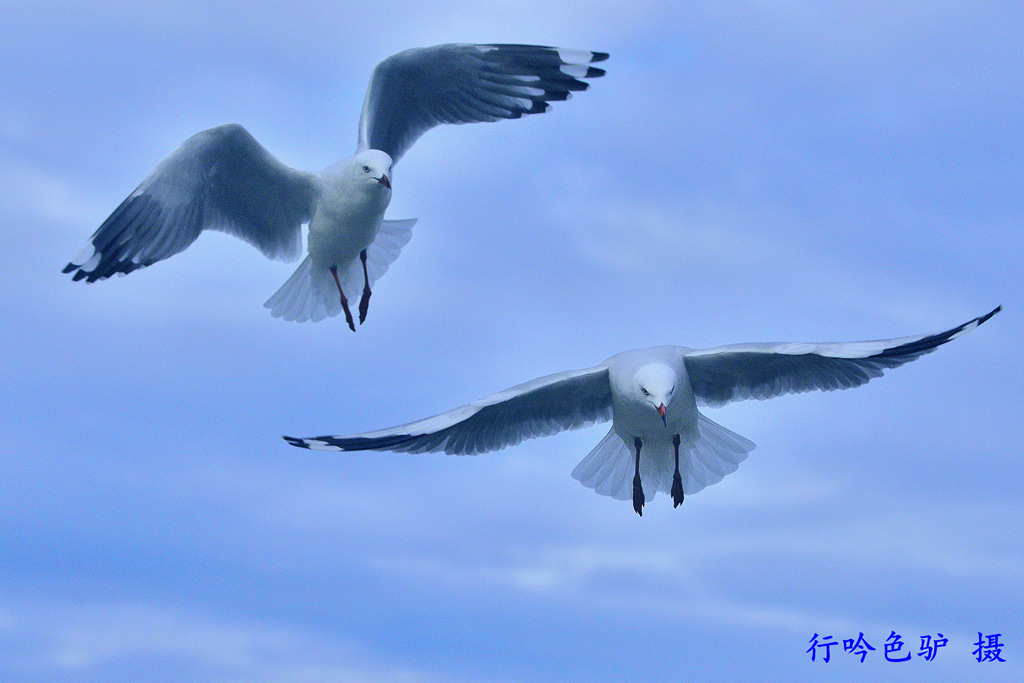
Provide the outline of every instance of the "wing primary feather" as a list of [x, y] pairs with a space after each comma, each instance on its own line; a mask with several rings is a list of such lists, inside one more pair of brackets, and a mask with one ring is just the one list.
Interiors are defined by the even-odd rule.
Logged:
[[937, 334], [889, 340], [831, 344], [743, 344], [689, 352], [684, 355], [688, 375], [698, 402], [714, 407], [749, 398], [762, 400], [788, 393], [801, 393], [816, 390], [828, 391], [858, 387], [883, 374], [885, 370], [910, 362], [981, 325], [1002, 309], [1000, 305], [990, 312], [951, 329]]
[[605, 70], [588, 65], [608, 58], [607, 53], [513, 44], [449, 44], [407, 50], [389, 57], [375, 67], [365, 99], [359, 129], [358, 151], [372, 148], [387, 152], [396, 163], [421, 134], [440, 123], [467, 123], [514, 119], [547, 111], [551, 101], [568, 99], [571, 92], [585, 90], [589, 87], [585, 80], [603, 76]]
[[144, 267], [184, 250], [206, 229], [221, 230], [249, 242], [270, 258], [296, 255], [301, 238], [301, 225], [311, 217], [320, 191], [319, 181], [314, 174], [298, 171], [281, 163], [262, 147], [241, 125], [227, 124], [198, 133], [187, 140], [157, 165], [153, 171], [110, 215], [91, 236], [89, 242], [100, 257], [98, 264], [70, 262], [63, 270], [75, 279], [91, 282]]
[[948, 331], [925, 337], [917, 341], [886, 349], [871, 357], [880, 358], [888, 358], [902, 356], [919, 356], [932, 350], [945, 343], [982, 324], [1003, 309], [1000, 305], [986, 314], [976, 318]]
[[502, 449], [525, 439], [548, 435], [567, 429], [579, 429], [611, 417], [611, 389], [606, 365], [593, 368], [556, 374], [534, 380], [491, 396], [430, 418], [399, 427], [349, 436], [321, 436], [303, 439], [289, 436], [286, 441], [293, 445], [322, 450], [385, 450], [415, 453], [442, 451], [449, 454], [473, 455]]

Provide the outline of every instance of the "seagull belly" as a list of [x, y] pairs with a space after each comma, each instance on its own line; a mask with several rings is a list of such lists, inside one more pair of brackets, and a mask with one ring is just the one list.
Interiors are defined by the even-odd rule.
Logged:
[[700, 439], [696, 405], [691, 396], [688, 402], [684, 396], [677, 396], [667, 407], [665, 423], [656, 409], [648, 403], [641, 403], [624, 401], [617, 405], [613, 405], [613, 429], [628, 447], [631, 454], [635, 454], [635, 438], [641, 440], [640, 472], [643, 488], [650, 500], [658, 490], [670, 495], [675, 468], [675, 449], [672, 441], [676, 434], [680, 437], [680, 458], [685, 470], [691, 447]]
[[372, 244], [382, 224], [383, 210], [375, 215], [364, 212], [334, 212], [324, 215], [319, 212], [310, 223], [308, 238], [308, 251], [314, 263], [325, 268], [336, 266], [341, 269], [359, 257], [360, 252]]
[[694, 441], [697, 437], [697, 409], [694, 397], [683, 390], [666, 407], [666, 419], [663, 421], [656, 408], [649, 403], [626, 400], [616, 400], [613, 396], [613, 426], [617, 434], [628, 444], [633, 444], [635, 438], [641, 438], [645, 448], [650, 444], [671, 444], [674, 435], [678, 434], [684, 444]]

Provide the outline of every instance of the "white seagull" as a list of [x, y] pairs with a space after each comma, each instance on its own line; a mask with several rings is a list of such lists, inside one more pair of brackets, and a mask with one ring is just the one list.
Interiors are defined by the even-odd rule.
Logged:
[[356, 329], [346, 296], [363, 287], [358, 309], [360, 324], [365, 320], [373, 282], [382, 276], [409, 240], [415, 220], [383, 220], [391, 195], [392, 167], [425, 131], [442, 123], [466, 123], [511, 119], [547, 111], [550, 101], [570, 99], [571, 93], [589, 88], [581, 79], [603, 76], [604, 70], [588, 65], [608, 58], [606, 53], [525, 45], [448, 44], [407, 50], [387, 58], [375, 67], [362, 109], [356, 155], [315, 173], [292, 169], [274, 158], [239, 124], [222, 125], [194, 135], [163, 160], [93, 234], [83, 251], [62, 270], [89, 283], [148, 266], [184, 250], [206, 229], [220, 230], [245, 240], [271, 259], [293, 260], [301, 254], [301, 225], [309, 223], [308, 256], [284, 285], [264, 304], [275, 317], [297, 321], [317, 321], [344, 311], [349, 328]]
[[393, 428], [347, 436], [283, 437], [292, 446], [318, 450], [381, 450], [416, 453], [444, 451], [449, 454], [474, 455], [504, 448], [529, 439], [612, 420], [611, 430], [573, 470], [572, 477], [598, 493], [622, 500], [632, 498], [634, 510], [640, 515], [645, 502], [644, 480], [653, 496], [659, 490], [671, 495], [675, 506], [682, 504], [685, 494], [694, 494], [734, 471], [755, 444], [701, 415], [697, 405], [716, 407], [744, 399], [766, 399], [790, 393], [858, 387], [891, 368], [907, 363], [970, 331], [1002, 309], [997, 309], [943, 333], [885, 340], [841, 343], [759, 343], [731, 345], [703, 350], [669, 346], [623, 352], [594, 367], [547, 375], [430, 418]]

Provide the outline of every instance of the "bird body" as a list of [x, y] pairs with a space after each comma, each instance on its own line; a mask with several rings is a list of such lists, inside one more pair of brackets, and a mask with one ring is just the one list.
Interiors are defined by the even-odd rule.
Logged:
[[[603, 363], [609, 368], [609, 380], [612, 390], [613, 427], [623, 440], [630, 443], [635, 436], [652, 440], [662, 437], [666, 430], [677, 432], [696, 422], [697, 405], [685, 370], [684, 347], [660, 346], [648, 349], [624, 352], [611, 357]], [[665, 417], [660, 417], [657, 408], [661, 405], [665, 406]]]
[[606, 59], [608, 54], [541, 46], [448, 44], [407, 50], [382, 61], [373, 71], [361, 114], [356, 155], [316, 173], [297, 170], [278, 161], [239, 124], [220, 125], [192, 136], [158, 165], [93, 234], [85, 248], [62, 271], [91, 283], [152, 265], [189, 247], [206, 228], [230, 233], [250, 243], [271, 259], [292, 260], [301, 254], [303, 224], [309, 224], [308, 255], [285, 284], [264, 304], [275, 317], [296, 321], [317, 321], [344, 311], [350, 329], [356, 329], [346, 298], [361, 289], [359, 323], [365, 320], [371, 288], [408, 243], [415, 220], [386, 221], [383, 216], [391, 198], [391, 168], [426, 130], [443, 123], [468, 123], [513, 119], [546, 111], [551, 101], [564, 100], [589, 86], [580, 79], [602, 76], [604, 71], [588, 64]]
[[372, 244], [378, 233], [391, 197], [390, 177], [387, 186], [378, 179], [390, 175], [391, 159], [385, 153], [372, 150], [330, 166], [319, 174], [320, 184], [319, 200], [309, 223], [307, 246], [313, 264], [325, 269], [346, 264], [358, 258], [360, 253]]
[[685, 454], [700, 442], [697, 404], [686, 372], [683, 347], [661, 346], [648, 349], [620, 353], [604, 362], [608, 368], [612, 399], [612, 427], [609, 433], [617, 435], [622, 444], [643, 452], [643, 458], [634, 452], [636, 483], [647, 480], [650, 493], [660, 490], [670, 493], [676, 465], [677, 446]]
[[882, 375], [885, 370], [910, 362], [977, 327], [1002, 309], [998, 307], [987, 314], [937, 334], [865, 342], [740, 344], [700, 350], [677, 346], [662, 346], [616, 354], [597, 366], [544, 376], [436, 416], [401, 426], [348, 436], [283, 437], [292, 446], [318, 450], [385, 450], [416, 453], [443, 451], [450, 454], [479, 454], [517, 444], [524, 440], [612, 420], [611, 430], [574, 469], [571, 476], [598, 493], [620, 499], [632, 499], [635, 511], [640, 514], [649, 494], [664, 490], [678, 507], [685, 497], [717, 482], [736, 469], [755, 444], [714, 422], [698, 411], [698, 405], [717, 407], [736, 400], [773, 398], [787, 393], [854, 388]]

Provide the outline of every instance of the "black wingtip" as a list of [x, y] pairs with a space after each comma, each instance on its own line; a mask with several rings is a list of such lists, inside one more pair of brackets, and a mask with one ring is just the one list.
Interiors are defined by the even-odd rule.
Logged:
[[592, 56], [591, 63], [595, 62], [599, 62], [607, 60], [610, 56], [609, 53], [601, 52], [592, 52]]
[[997, 307], [985, 315], [978, 318], [976, 323], [979, 325], [985, 322], [996, 314], [1002, 310], [1002, 305], [998, 305]]
[[70, 262], [63, 268], [62, 273], [66, 274], [70, 273], [74, 270], [79, 267], [75, 264]]
[[283, 439], [290, 445], [301, 448], [308, 449], [310, 448], [304, 439], [287, 436], [282, 436]]
[[606, 72], [604, 69], [596, 67], [588, 67], [587, 71], [584, 78], [595, 78], [604, 76]]

